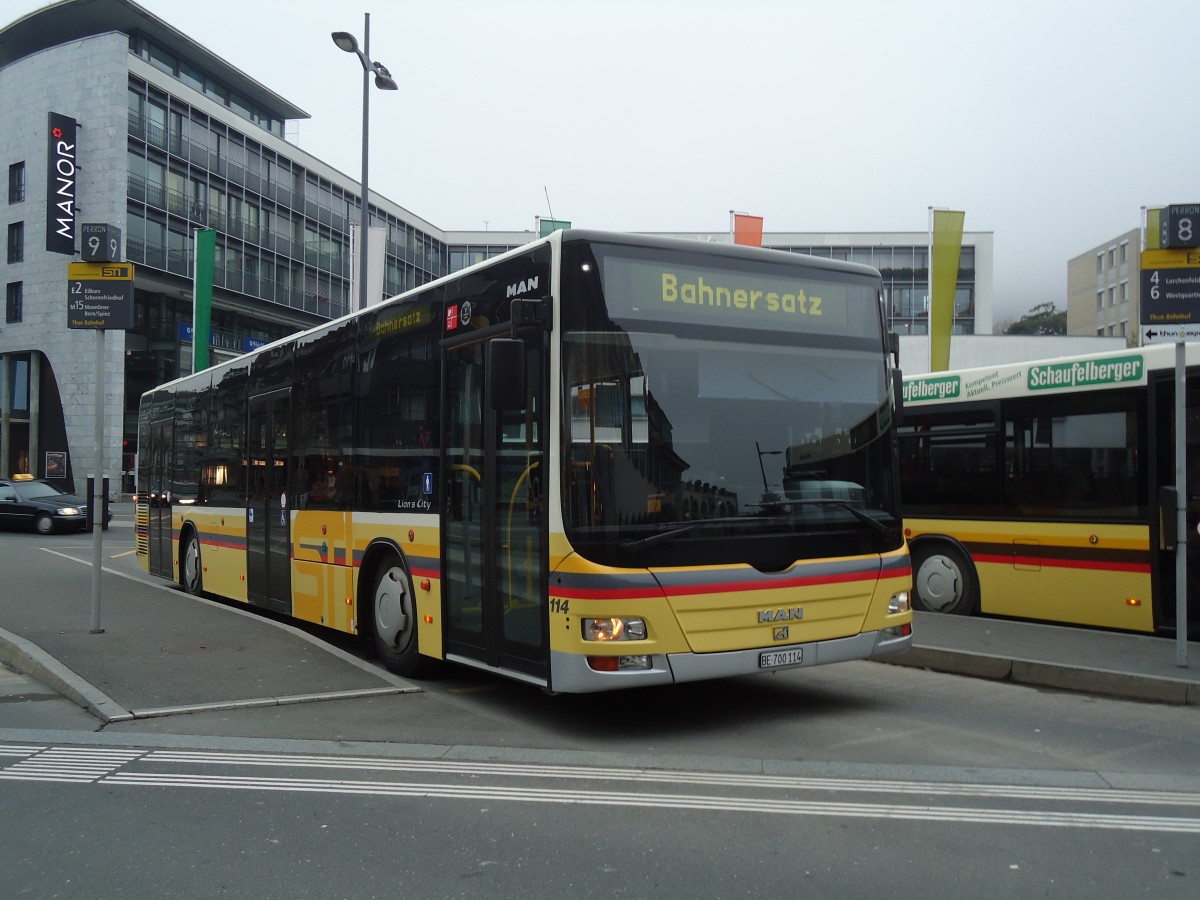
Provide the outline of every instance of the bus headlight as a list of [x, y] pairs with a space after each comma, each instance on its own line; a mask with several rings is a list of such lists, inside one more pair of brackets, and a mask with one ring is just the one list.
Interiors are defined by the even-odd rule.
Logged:
[[889, 600], [888, 609], [888, 614], [895, 614], [910, 611], [909, 592], [905, 591], [900, 591], [893, 595]]
[[586, 618], [582, 619], [584, 639], [590, 641], [617, 641], [646, 640], [647, 631], [644, 619], [638, 618], [604, 617], [606, 618]]

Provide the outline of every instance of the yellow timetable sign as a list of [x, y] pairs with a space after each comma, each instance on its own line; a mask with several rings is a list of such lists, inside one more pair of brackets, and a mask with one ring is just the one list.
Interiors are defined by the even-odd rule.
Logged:
[[68, 262], [68, 280], [109, 280], [132, 281], [135, 275], [133, 263], [101, 262]]
[[1178, 268], [1200, 267], [1200, 249], [1194, 248], [1183, 248], [1179, 249], [1149, 249], [1141, 252], [1141, 269]]

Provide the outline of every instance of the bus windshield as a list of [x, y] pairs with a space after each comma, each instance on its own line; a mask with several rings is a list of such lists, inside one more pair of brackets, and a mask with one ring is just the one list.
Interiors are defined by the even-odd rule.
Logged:
[[[694, 309], [679, 308], [685, 318], [653, 317], [624, 291], [637, 292], [637, 278], [626, 279], [624, 265], [603, 283], [623, 291], [620, 298], [606, 300], [607, 322], [596, 318], [599, 284], [577, 285], [590, 295], [591, 319], [563, 336], [565, 525], [573, 546], [586, 556], [609, 565], [682, 565], [691, 562], [748, 564], [775, 572], [803, 559], [881, 552], [901, 546], [890, 409], [875, 290], [870, 280], [821, 293], [831, 312], [844, 313], [830, 335], [804, 323], [783, 328], [747, 327], [747, 320], [701, 320]], [[757, 284], [762, 272], [689, 274], [678, 260], [645, 264], [695, 284]], [[813, 273], [796, 268], [769, 277], [812, 283]]]

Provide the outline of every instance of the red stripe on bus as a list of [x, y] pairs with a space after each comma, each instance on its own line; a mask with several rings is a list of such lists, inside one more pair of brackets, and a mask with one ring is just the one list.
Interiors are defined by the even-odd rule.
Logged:
[[[796, 577], [775, 581], [738, 581], [684, 585], [669, 585], [662, 587], [666, 597], [675, 597], [796, 588], [832, 584], [881, 580], [879, 572], [859, 573], [835, 575]], [[557, 587], [551, 589], [551, 595], [573, 599], [616, 600], [646, 598], [652, 590], [648, 584], [646, 588], [606, 589], [567, 588]], [[887, 578], [911, 577], [911, 568], [888, 571]]]
[[1031, 567], [1056, 568], [1107, 571], [1141, 574], [1150, 574], [1150, 563], [1117, 562], [1100, 559], [1074, 559], [1051, 557], [1036, 557], [1026, 556], [973, 554], [972, 556], [976, 563], [985, 563], [1014, 566], [1019, 564]]

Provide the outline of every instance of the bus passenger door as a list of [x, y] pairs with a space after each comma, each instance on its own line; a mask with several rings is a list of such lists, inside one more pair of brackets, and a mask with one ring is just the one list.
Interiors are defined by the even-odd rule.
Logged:
[[[1186, 441], [1185, 450], [1187, 490], [1186, 515], [1187, 540], [1186, 577], [1188, 640], [1200, 639], [1200, 375], [1193, 371], [1188, 374], [1185, 396]], [[1174, 375], [1172, 370], [1169, 378], [1162, 378], [1155, 387], [1155, 410], [1158, 421], [1150, 423], [1157, 433], [1157, 485], [1153, 486], [1150, 501], [1154, 505], [1158, 487], [1174, 488], [1175, 482]], [[1172, 628], [1176, 626], [1176, 556], [1173, 548], [1159, 551], [1157, 559], [1157, 616], [1162, 618], [1160, 623]], [[1173, 516], [1175, 511], [1164, 508], [1159, 504], [1159, 516]], [[1174, 531], [1169, 523], [1165, 530]]]
[[250, 602], [284, 614], [291, 611], [290, 561], [291, 557], [288, 486], [288, 426], [290, 390], [282, 390], [251, 398], [249, 404], [247, 514], [247, 594]]
[[548, 675], [545, 538], [546, 528], [543, 451], [545, 428], [542, 388], [543, 333], [539, 332], [524, 339], [525, 397], [523, 408], [492, 409], [492, 387], [486, 383], [484, 362], [490, 344], [479, 342], [444, 350], [443, 407], [444, 444], [443, 545], [443, 598], [446, 621], [446, 652], [544, 680]]
[[142, 451], [148, 454], [149, 465], [148, 478], [144, 485], [138, 486], [148, 510], [149, 564], [149, 574], [170, 579], [174, 578], [170, 485], [173, 444], [173, 419], [163, 419], [150, 424], [150, 446]]

